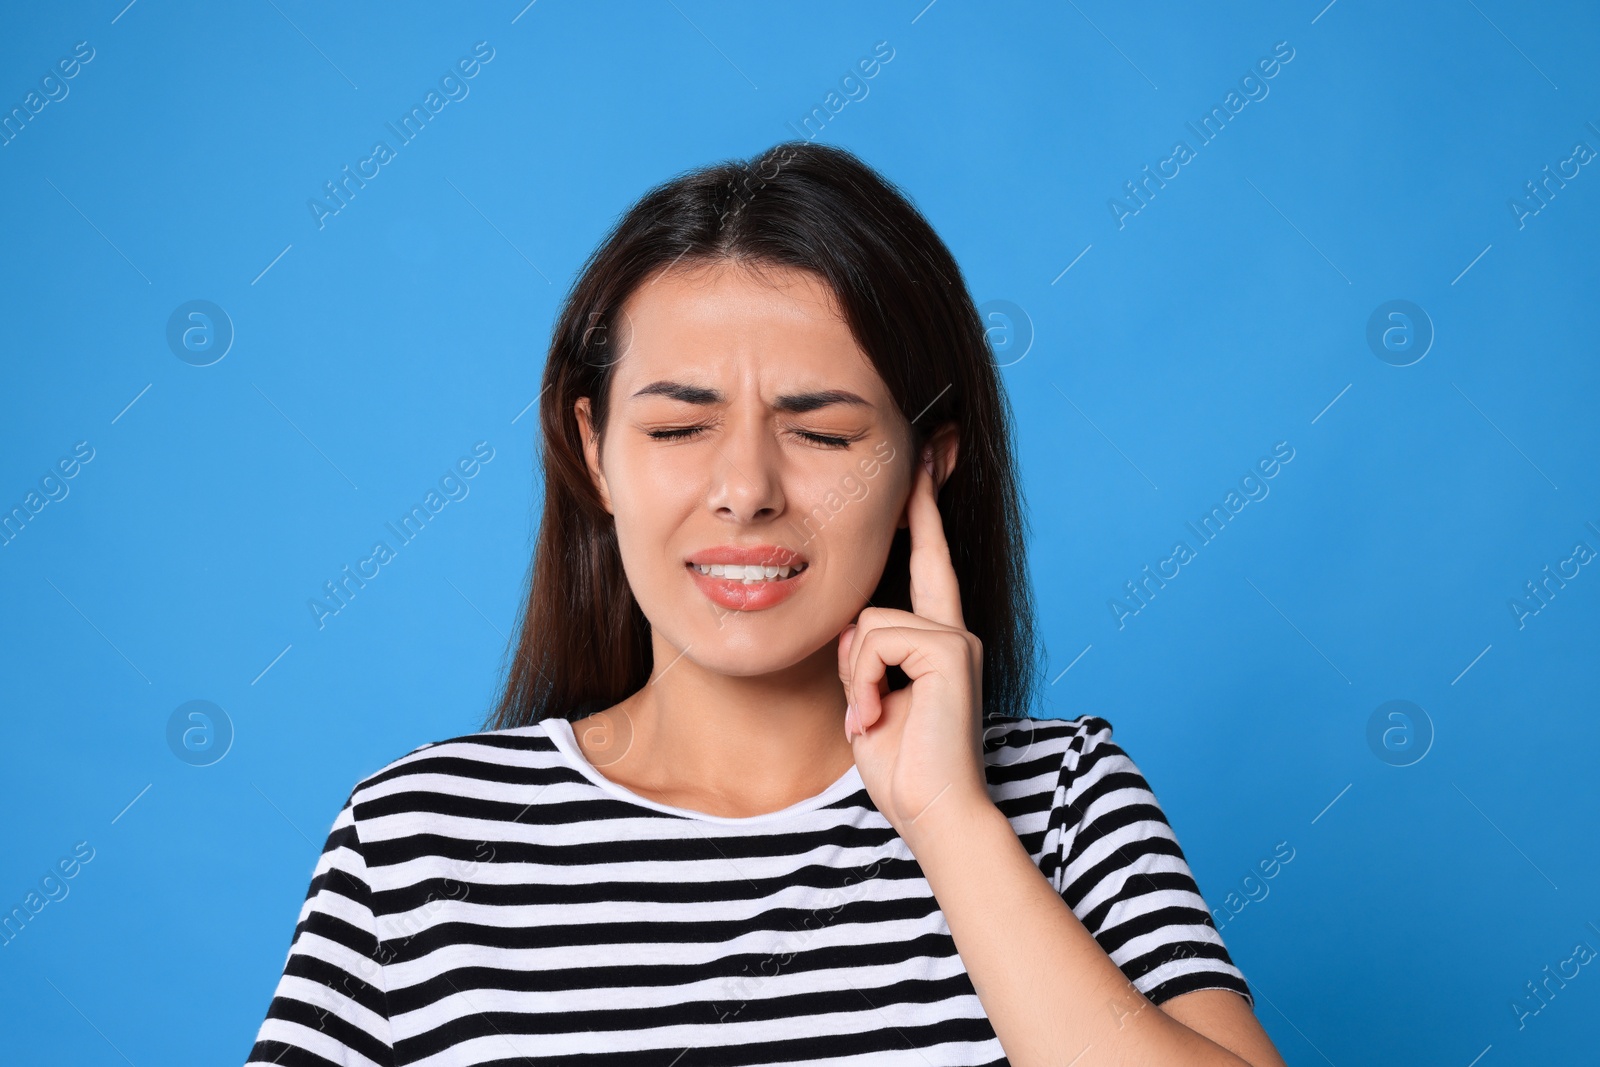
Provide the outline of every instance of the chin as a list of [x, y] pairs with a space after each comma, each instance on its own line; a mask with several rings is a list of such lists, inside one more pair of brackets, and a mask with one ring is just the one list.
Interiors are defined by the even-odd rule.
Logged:
[[730, 612], [723, 618], [710, 617], [690, 630], [661, 635], [672, 648], [686, 650], [682, 656], [704, 669], [728, 677], [758, 677], [784, 671], [805, 661], [828, 646], [827, 635], [802, 633], [792, 620], [781, 620], [767, 612]]

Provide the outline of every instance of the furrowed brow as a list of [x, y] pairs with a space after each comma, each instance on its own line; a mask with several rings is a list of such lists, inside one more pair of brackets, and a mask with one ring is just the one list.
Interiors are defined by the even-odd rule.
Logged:
[[[794, 413], [805, 413], [836, 404], [848, 404], [874, 408], [868, 400], [848, 390], [831, 389], [795, 394], [781, 395], [775, 399], [773, 406], [776, 410]], [[632, 394], [632, 398], [654, 395], [664, 396], [682, 402], [706, 406], [723, 403], [726, 398], [719, 390], [665, 380], [661, 380], [645, 386]]]
[[725, 399], [720, 391], [714, 389], [692, 386], [662, 379], [645, 386], [634, 393], [631, 398], [636, 398], [652, 395], [659, 395], [683, 402], [702, 405], [721, 403]]
[[834, 389], [789, 395], [782, 395], [776, 398], [774, 406], [777, 410], [795, 413], [804, 413], [836, 404], [846, 404], [862, 406], [870, 409], [874, 407], [869, 401], [852, 392]]

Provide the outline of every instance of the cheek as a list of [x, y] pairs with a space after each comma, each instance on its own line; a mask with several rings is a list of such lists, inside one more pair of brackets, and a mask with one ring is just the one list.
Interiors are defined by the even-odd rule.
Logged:
[[855, 472], [807, 487], [799, 498], [797, 510], [808, 519], [834, 566], [853, 575], [868, 572], [880, 566], [894, 538], [905, 495], [905, 488], [891, 469], [880, 468], [874, 478]]
[[909, 494], [909, 486], [902, 484], [901, 479], [885, 470], [873, 481], [868, 483], [870, 492], [862, 502], [864, 512], [869, 514], [870, 530], [874, 545], [881, 553], [886, 554], [899, 526]]
[[654, 469], [640, 457], [619, 457], [606, 474], [619, 549], [632, 581], [651, 581], [654, 574], [634, 571], [647, 566], [653, 568], [659, 563], [662, 553], [671, 547], [672, 532], [693, 507], [687, 481], [669, 471]]
[[668, 448], [654, 448], [629, 440], [607, 455], [605, 468], [607, 481], [618, 510], [625, 508], [637, 519], [648, 520], [653, 509], [669, 502], [674, 506], [686, 491], [686, 487], [696, 482], [697, 472], [689, 461], [687, 450]]

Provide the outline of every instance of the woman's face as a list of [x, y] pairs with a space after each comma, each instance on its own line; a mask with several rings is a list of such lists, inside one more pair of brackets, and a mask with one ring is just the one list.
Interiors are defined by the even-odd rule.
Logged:
[[[913, 473], [910, 427], [841, 316], [827, 283], [807, 271], [767, 266], [759, 278], [746, 268], [721, 261], [671, 269], [642, 285], [624, 305], [603, 444], [597, 448], [586, 397], [576, 403], [590, 470], [615, 523], [622, 562], [634, 594], [656, 634], [693, 661], [724, 675], [754, 676], [781, 670], [818, 652], [856, 618], [878, 583], [897, 527], [902, 526]], [[738, 566], [732, 577], [701, 573], [711, 566]]]

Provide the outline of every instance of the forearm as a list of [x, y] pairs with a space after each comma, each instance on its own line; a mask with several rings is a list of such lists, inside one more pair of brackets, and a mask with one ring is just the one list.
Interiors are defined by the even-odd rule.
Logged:
[[1017, 1067], [1090, 1067], [1095, 1064], [1154, 1063], [1214, 1067], [1250, 1067], [1245, 1061], [1157, 1009], [1133, 987], [1036, 866], [1002, 812], [986, 799], [968, 803], [936, 804], [917, 818], [906, 838], [944, 914], [961, 959], [1009, 1061]]

